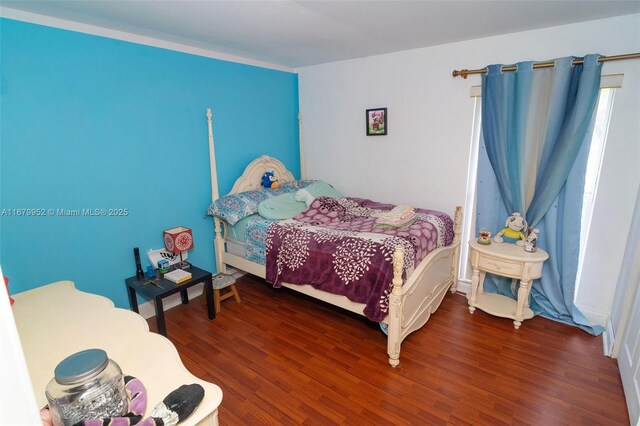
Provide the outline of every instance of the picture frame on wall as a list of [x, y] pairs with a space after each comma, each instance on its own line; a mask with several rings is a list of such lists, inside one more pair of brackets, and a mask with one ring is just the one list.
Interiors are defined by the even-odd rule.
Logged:
[[388, 125], [387, 118], [387, 108], [376, 108], [372, 109], [366, 109], [366, 136], [374, 136], [387, 135]]

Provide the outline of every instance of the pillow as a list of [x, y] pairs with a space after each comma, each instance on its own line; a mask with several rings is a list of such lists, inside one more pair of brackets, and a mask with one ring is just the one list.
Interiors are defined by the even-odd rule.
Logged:
[[270, 196], [270, 190], [253, 190], [224, 196], [214, 201], [207, 213], [218, 217], [233, 225], [243, 218], [258, 212], [258, 204]]
[[230, 225], [234, 225], [240, 220], [250, 215], [258, 213], [258, 207], [259, 203], [267, 199], [286, 193], [294, 193], [298, 190], [312, 183], [314, 181], [301, 180], [300, 181], [286, 182], [274, 189], [266, 188], [227, 195], [219, 198], [213, 202], [207, 211], [207, 215], [216, 216], [225, 221]]
[[305, 202], [308, 208], [313, 201], [317, 197], [322, 196], [326, 196], [334, 198], [339, 198], [343, 197], [343, 195], [326, 182], [319, 180], [297, 191], [295, 198], [298, 201]]
[[296, 201], [296, 193], [291, 192], [263, 200], [258, 206], [258, 213], [265, 219], [277, 220], [288, 219], [292, 218], [305, 210], [307, 206], [304, 202]]
[[300, 202], [304, 202], [307, 207], [309, 207], [315, 198], [315, 197], [305, 189], [304, 188], [299, 190], [298, 190], [295, 195], [295, 200]]
[[279, 182], [278, 189], [284, 189], [288, 191], [290, 189], [294, 191], [294, 192], [298, 190], [306, 187], [318, 181], [314, 180], [294, 180], [296, 181], [283, 182]]

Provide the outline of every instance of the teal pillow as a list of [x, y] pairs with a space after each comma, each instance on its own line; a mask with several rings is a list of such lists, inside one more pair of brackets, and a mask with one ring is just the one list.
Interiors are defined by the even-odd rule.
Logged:
[[321, 196], [325, 196], [335, 198], [339, 198], [343, 197], [343, 195], [326, 182], [320, 180], [311, 184], [304, 188], [297, 191], [295, 195], [295, 200], [305, 202], [308, 207], [311, 204], [315, 198]]
[[296, 201], [294, 192], [290, 192], [263, 201], [258, 204], [258, 213], [265, 219], [277, 220], [288, 219], [292, 218], [302, 212], [307, 208], [306, 204], [303, 202]]

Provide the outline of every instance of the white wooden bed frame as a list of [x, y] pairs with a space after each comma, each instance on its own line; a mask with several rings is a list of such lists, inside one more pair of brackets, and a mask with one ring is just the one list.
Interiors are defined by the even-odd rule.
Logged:
[[[395, 367], [399, 364], [400, 348], [402, 341], [412, 332], [422, 327], [439, 306], [447, 291], [455, 292], [457, 284], [456, 273], [458, 266], [462, 209], [459, 205], [454, 212], [454, 238], [451, 245], [433, 251], [419, 263], [404, 283], [402, 279], [403, 263], [403, 249], [400, 245], [393, 254], [393, 287], [389, 301], [389, 314], [382, 322], [388, 325], [387, 348], [390, 366]], [[229, 194], [259, 189], [261, 178], [265, 171], [274, 171], [280, 182], [295, 181], [294, 177], [279, 160], [263, 155], [250, 163], [235, 183]], [[226, 251], [226, 241], [224, 236], [228, 234], [228, 223], [214, 216], [216, 266], [218, 272], [228, 272], [227, 265], [265, 279], [266, 267]], [[363, 315], [365, 304], [352, 302], [344, 296], [333, 294], [318, 290], [310, 285], [302, 285], [282, 283], [283, 286], [353, 312]], [[211, 109], [207, 109], [211, 170], [212, 202], [219, 198], [214, 146]], [[304, 180], [304, 167], [302, 153], [302, 135], [300, 135], [301, 171]]]

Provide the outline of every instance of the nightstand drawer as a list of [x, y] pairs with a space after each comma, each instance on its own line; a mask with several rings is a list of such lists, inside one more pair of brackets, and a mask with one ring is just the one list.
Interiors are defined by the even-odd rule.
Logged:
[[484, 256], [480, 256], [478, 262], [479, 269], [484, 270], [490, 273], [494, 273], [499, 275], [504, 276], [519, 278], [522, 274], [524, 265], [521, 263], [502, 260], [498, 260], [490, 258]]

